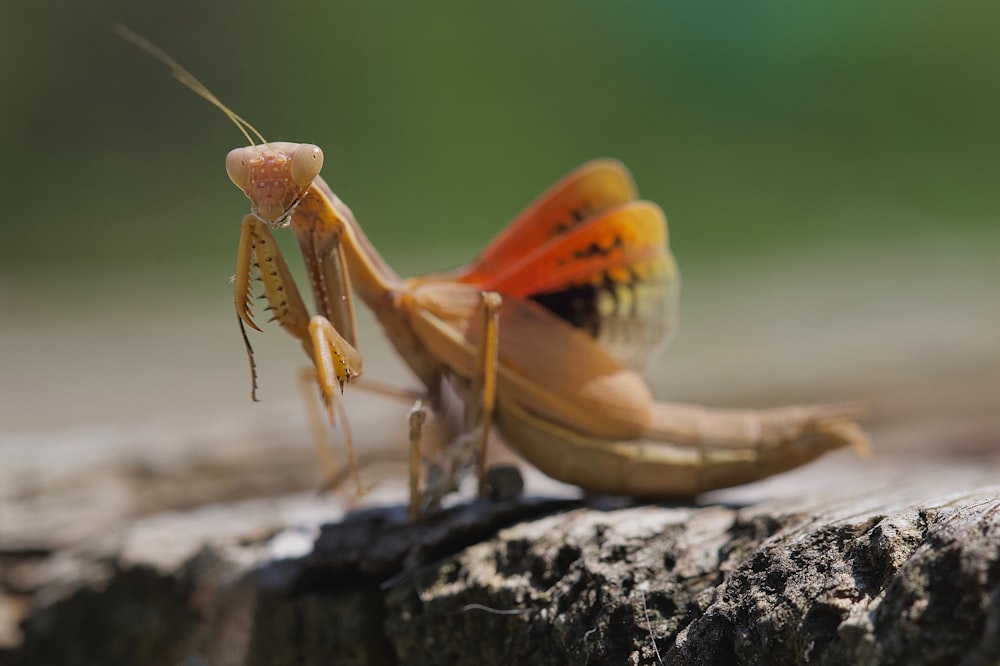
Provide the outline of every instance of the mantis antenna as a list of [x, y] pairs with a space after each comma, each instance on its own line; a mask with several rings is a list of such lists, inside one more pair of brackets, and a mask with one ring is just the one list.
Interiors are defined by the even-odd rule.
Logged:
[[193, 75], [176, 61], [153, 43], [123, 25], [117, 24], [114, 31], [121, 37], [147, 53], [167, 66], [175, 78], [186, 87], [222, 111], [240, 130], [247, 140], [250, 146], [257, 145], [250, 133], [258, 139], [261, 144], [269, 143], [258, 130], [251, 124], [224, 104], [203, 84]]
[[[220, 101], [213, 93], [192, 74], [156, 45], [119, 23], [115, 28], [115, 33], [141, 50], [146, 52], [167, 66], [175, 78], [182, 84], [223, 112], [238, 128], [252, 147], [259, 152], [254, 137], [262, 144], [268, 145], [267, 141], [255, 127]], [[242, 320], [237, 317], [250, 366], [252, 382], [251, 396], [254, 401], [258, 401], [257, 395], [258, 381], [256, 365], [253, 351]]]

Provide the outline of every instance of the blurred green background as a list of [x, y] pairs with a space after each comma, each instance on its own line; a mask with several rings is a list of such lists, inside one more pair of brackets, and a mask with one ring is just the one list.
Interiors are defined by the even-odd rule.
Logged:
[[685, 267], [756, 248], [797, 248], [818, 243], [861, 244], [928, 233], [976, 234], [996, 223], [1000, 173], [1000, 4], [895, 1], [879, 3], [595, 2], [422, 3], [410, 2], [233, 3], [28, 3], [5, 12], [0, 65], [5, 153], [1, 168], [6, 203], [0, 269], [8, 285], [105, 277], [110, 281], [155, 268], [163, 282], [231, 270], [239, 218], [247, 207], [225, 176], [222, 158], [243, 139], [223, 115], [174, 82], [163, 67], [112, 34], [112, 25], [123, 22], [163, 47], [269, 138], [314, 142], [327, 151], [326, 177], [392, 262], [432, 269], [412, 248], [423, 247], [458, 264], [555, 179], [587, 158], [615, 155], [632, 167], [644, 196], [664, 206]]
[[[560, 176], [590, 157], [615, 156], [630, 166], [645, 197], [663, 205], [685, 279], [681, 334], [672, 353], [670, 395], [692, 399], [732, 397], [782, 384], [764, 373], [778, 367], [801, 370], [800, 387], [830, 384], [829, 397], [869, 396], [854, 387], [863, 373], [874, 381], [925, 361], [1000, 369], [989, 326], [1000, 320], [997, 298], [1000, 192], [1000, 3], [946, 3], [917, 0], [802, 2], [320, 2], [18, 3], [0, 21], [3, 225], [0, 241], [0, 363], [9, 406], [0, 416], [8, 429], [45, 427], [56, 414], [100, 420], [225, 394], [246, 411], [245, 364], [229, 305], [239, 221], [249, 204], [224, 174], [224, 156], [244, 140], [224, 115], [172, 80], [166, 68], [112, 33], [123, 22], [170, 53], [270, 139], [314, 142], [326, 150], [324, 176], [355, 213], [376, 246], [404, 275], [453, 267], [472, 257], [496, 231]], [[284, 335], [271, 333], [289, 356], [261, 350], [265, 388], [305, 360]], [[743, 345], [751, 361], [724, 355]]]

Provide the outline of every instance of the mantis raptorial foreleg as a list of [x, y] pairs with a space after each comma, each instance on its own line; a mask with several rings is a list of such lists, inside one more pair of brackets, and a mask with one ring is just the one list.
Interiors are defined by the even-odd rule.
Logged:
[[[281, 252], [268, 227], [252, 214], [243, 218], [238, 250], [235, 298], [236, 309], [241, 322], [256, 330], [260, 330], [253, 320], [251, 305], [251, 278], [255, 267], [272, 315], [269, 321], [276, 321], [300, 342], [313, 361], [314, 367], [304, 371], [301, 377], [304, 385], [318, 385], [331, 425], [336, 424], [335, 399], [338, 391], [342, 392], [345, 384], [362, 372], [360, 354], [336, 329], [328, 319], [321, 315], [310, 317]], [[327, 446], [325, 433], [312, 406], [312, 398], [305, 389], [313, 438], [327, 478], [332, 478], [338, 471]], [[347, 441], [352, 473], [359, 488], [358, 468], [346, 419], [341, 419]], [[327, 291], [344, 293], [344, 286], [329, 284]]]

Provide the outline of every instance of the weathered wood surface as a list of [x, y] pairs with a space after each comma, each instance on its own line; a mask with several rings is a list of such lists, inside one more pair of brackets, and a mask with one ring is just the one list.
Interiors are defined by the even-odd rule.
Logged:
[[[881, 402], [871, 425], [877, 456], [869, 461], [841, 451], [797, 471], [749, 486], [708, 494], [690, 506], [646, 506], [582, 501], [575, 491], [526, 469], [528, 500], [512, 505], [470, 504], [461, 497], [450, 511], [422, 526], [404, 523], [402, 467], [367, 469], [368, 482], [385, 475], [360, 504], [306, 490], [316, 486], [316, 465], [306, 437], [284, 438], [301, 421], [298, 404], [253, 423], [227, 422], [60, 434], [52, 442], [23, 437], [0, 439], [0, 642], [3, 664], [514, 663], [530, 654], [533, 663], [1000, 663], [996, 638], [1000, 631], [999, 428], [986, 374], [961, 396], [934, 396], [897, 387]], [[359, 430], [383, 433], [385, 445], [405, 438], [396, 405], [389, 420], [378, 402], [351, 408]]]
[[3, 659], [6, 664], [250, 664], [403, 663], [411, 664], [564, 663], [788, 664], [805, 663], [997, 663], [1000, 659], [1000, 490], [997, 459], [908, 464], [903, 460], [858, 461], [845, 454], [772, 481], [711, 496], [692, 506], [633, 506], [611, 500], [531, 499], [505, 504], [462, 503], [423, 525], [407, 525], [402, 506], [358, 510], [336, 523], [321, 525], [332, 502], [309, 494], [240, 502], [140, 518], [123, 529], [5, 570], [5, 584], [35, 591], [23, 646]]

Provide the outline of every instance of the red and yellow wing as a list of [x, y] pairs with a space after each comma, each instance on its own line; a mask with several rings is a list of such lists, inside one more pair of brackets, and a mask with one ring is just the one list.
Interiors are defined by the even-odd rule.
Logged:
[[619, 206], [539, 244], [523, 246], [518, 256], [488, 275], [483, 275], [473, 282], [467, 278], [460, 281], [509, 296], [524, 298], [583, 285], [599, 285], [607, 279], [621, 283], [643, 279], [650, 268], [655, 269], [667, 253], [666, 221], [659, 207], [649, 202], [634, 201]]
[[680, 283], [677, 267], [667, 245], [667, 221], [658, 205], [638, 200], [633, 178], [619, 161], [598, 159], [583, 165], [558, 182], [494, 239], [471, 265], [456, 272], [411, 280], [411, 286], [436, 282], [453, 282], [482, 291], [495, 291], [508, 298], [534, 300], [552, 314], [588, 334], [612, 357], [632, 369], [643, 369], [664, 346], [675, 326], [677, 295]]
[[584, 164], [563, 178], [540, 197], [498, 235], [476, 259], [457, 276], [460, 281], [469, 284], [476, 284], [503, 270], [524, 254], [527, 249], [536, 247], [575, 228], [582, 223], [618, 205], [635, 200], [638, 195], [632, 176], [621, 162], [610, 159], [598, 159]]
[[676, 325], [676, 309], [679, 286], [679, 273], [668, 247], [666, 220], [660, 208], [650, 202], [634, 201], [614, 208], [530, 250], [494, 275], [484, 277], [476, 286], [484, 290], [496, 291], [506, 296], [534, 300], [555, 315], [587, 333], [601, 344], [609, 354], [630, 368], [644, 369], [665, 345]]
[[657, 204], [636, 200], [637, 191], [630, 175], [620, 162], [605, 159], [589, 162], [562, 179], [504, 230], [469, 267], [447, 276], [429, 276], [430, 281], [443, 278], [482, 290], [495, 291], [508, 298], [533, 299], [550, 312], [591, 336], [613, 357], [630, 368], [641, 369], [662, 349], [675, 325], [679, 275], [673, 258], [669, 251], [666, 219]]

